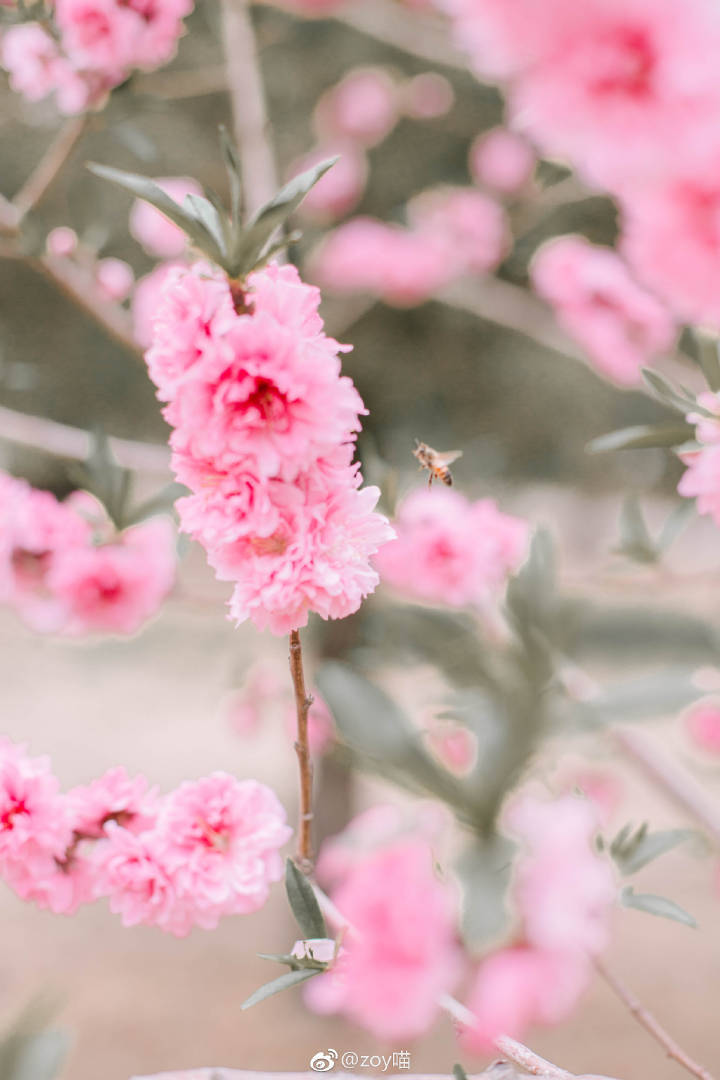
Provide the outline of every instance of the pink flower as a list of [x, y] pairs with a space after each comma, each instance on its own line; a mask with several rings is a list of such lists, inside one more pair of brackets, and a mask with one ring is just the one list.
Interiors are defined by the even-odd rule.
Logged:
[[477, 756], [478, 741], [476, 735], [463, 725], [439, 720], [435, 720], [426, 734], [431, 748], [443, 765], [452, 772], [459, 775], [466, 775], [472, 768]]
[[57, 65], [60, 58], [59, 48], [52, 38], [38, 23], [26, 23], [8, 29], [1, 36], [1, 55], [2, 65], [10, 73], [10, 83], [13, 90], [24, 95], [28, 100], [37, 101], [47, 96], [55, 90], [57, 85]]
[[678, 484], [678, 493], [685, 497], [697, 499], [697, 510], [699, 514], [711, 516], [716, 524], [720, 525], [720, 445], [715, 444], [686, 452], [681, 455], [681, 459], [687, 467]]
[[78, 786], [67, 792], [66, 799], [68, 812], [74, 832], [84, 838], [99, 839], [105, 835], [105, 829], [109, 822], [113, 821], [132, 832], [141, 832], [153, 825], [157, 811], [157, 792], [148, 790], [148, 780], [141, 775], [131, 779], [123, 767], [115, 767], [87, 785]]
[[535, 153], [526, 141], [508, 129], [497, 127], [478, 136], [472, 144], [469, 155], [469, 165], [471, 173], [476, 182], [503, 194], [516, 194], [528, 185], [532, 177], [536, 161]]
[[59, 552], [48, 575], [47, 584], [52, 593], [65, 607], [68, 619], [65, 632], [76, 634], [101, 631], [128, 634], [134, 633], [149, 618], [154, 615], [173, 584], [176, 566], [174, 532], [168, 519], [156, 518], [128, 529], [114, 542], [92, 547], [72, 547]]
[[115, 0], [55, 0], [55, 19], [61, 34], [64, 49], [76, 67], [116, 73], [118, 82], [124, 70], [131, 65], [134, 45], [138, 30], [138, 16], [129, 5], [124, 5]]
[[239, 622], [249, 618], [279, 634], [306, 624], [309, 611], [337, 619], [354, 611], [379, 580], [368, 560], [391, 535], [386, 519], [374, 512], [378, 489], [359, 490], [361, 479], [352, 461], [354, 437], [365, 409], [350, 379], [341, 375], [339, 354], [345, 348], [325, 335], [318, 311], [319, 291], [303, 284], [294, 268], [272, 266], [250, 275], [242, 290], [231, 295], [228, 282], [200, 267], [169, 273], [147, 358], [150, 372], [168, 406], [163, 413], [174, 429], [171, 436], [175, 474], [193, 493], [178, 503], [183, 528], [202, 543], [219, 578], [235, 582], [230, 615]]
[[4, 874], [11, 873], [21, 865], [29, 877], [37, 877], [49, 867], [54, 869], [55, 859], [62, 856], [71, 839], [71, 831], [57, 780], [51, 771], [49, 758], [28, 758], [23, 747], [18, 747], [3, 737], [0, 741], [0, 867]]
[[635, 283], [623, 262], [613, 250], [593, 246], [581, 237], [558, 238], [543, 246], [536, 255], [531, 271], [533, 284], [538, 293], [554, 307], [559, 322], [585, 349], [597, 371], [620, 385], [631, 386], [641, 383], [640, 368], [650, 363], [657, 355], [670, 349], [675, 336], [675, 326], [669, 313], [654, 297]]
[[217, 772], [202, 780], [184, 783], [167, 798], [158, 826], [158, 835], [165, 865], [171, 872], [175, 890], [192, 903], [197, 919], [206, 927], [215, 926], [222, 914], [241, 914], [258, 910], [267, 899], [270, 884], [282, 878], [283, 861], [279, 851], [291, 835], [282, 806], [269, 788], [253, 780], [239, 781], [227, 773]]
[[75, 252], [78, 242], [77, 234], [70, 228], [61, 226], [51, 230], [46, 239], [46, 245], [48, 253], [53, 256], [61, 258], [70, 256]]
[[526, 521], [502, 513], [490, 498], [472, 502], [459, 493], [437, 488], [419, 489], [400, 502], [395, 521], [397, 539], [384, 547], [376, 559], [381, 578], [388, 584], [421, 600], [455, 606], [484, 605], [519, 567], [527, 551], [528, 527]]
[[454, 934], [455, 904], [452, 891], [435, 876], [430, 850], [421, 842], [407, 842], [369, 856], [351, 868], [345, 880], [333, 894], [333, 901], [354, 930], [345, 935], [343, 954], [331, 971], [312, 980], [306, 988], [306, 1001], [317, 1012], [340, 1012], [381, 1039], [407, 1039], [424, 1033], [438, 1014], [437, 998], [453, 989], [460, 972], [460, 957]]
[[[151, 256], [164, 259], [173, 259], [182, 255], [187, 243], [185, 235], [182, 230], [151, 205], [143, 200], [136, 200], [131, 208], [129, 226], [132, 235]], [[194, 180], [184, 177], [156, 178], [155, 183], [177, 203], [181, 204], [187, 194], [202, 195], [202, 189]]]
[[603, 950], [608, 942], [610, 909], [615, 899], [616, 887], [610, 864], [593, 850], [592, 842], [599, 825], [598, 812], [589, 801], [570, 795], [550, 801], [525, 795], [512, 802], [506, 813], [506, 823], [513, 833], [527, 844], [527, 851], [517, 860], [513, 892], [522, 916], [526, 940], [538, 949], [569, 952], [573, 954], [594, 955]]
[[714, 701], [704, 701], [693, 706], [684, 714], [685, 726], [688, 734], [697, 747], [715, 754], [720, 754], [720, 706]]
[[129, 296], [132, 291], [134, 283], [134, 274], [132, 269], [125, 261], [115, 258], [105, 258], [98, 261], [95, 268], [96, 280], [98, 287], [105, 298], [115, 302], [122, 302]]
[[314, 126], [322, 141], [340, 139], [366, 147], [371, 147], [379, 143], [390, 133], [398, 118], [398, 100], [397, 89], [391, 76], [382, 68], [367, 67], [353, 69], [335, 86], [323, 94], [317, 105], [314, 118]]
[[507, 225], [503, 210], [494, 200], [472, 189], [450, 188], [427, 191], [414, 198], [408, 205], [408, 219], [417, 236], [442, 253], [447, 265], [454, 265], [453, 276], [460, 276], [466, 273], [483, 274], [496, 267], [505, 255], [508, 245]]
[[355, 207], [364, 193], [368, 171], [367, 159], [362, 149], [351, 142], [324, 144], [316, 150], [295, 162], [291, 171], [293, 176], [320, 162], [339, 154], [339, 160], [319, 181], [304, 199], [300, 209], [303, 214], [320, 222], [332, 221], [345, 215]]
[[177, 895], [171, 873], [165, 864], [163, 851], [156, 833], [152, 832], [136, 835], [122, 828], [111, 825], [108, 829], [108, 840], [101, 850], [98, 862], [98, 887], [100, 894], [108, 897], [110, 911], [121, 916], [123, 926], [129, 927], [141, 924], [156, 926], [179, 937], [186, 936], [192, 928], [194, 920], [192, 905], [183, 903]]
[[522, 945], [498, 950], [485, 959], [479, 966], [467, 1005], [475, 1017], [475, 1025], [461, 1028], [461, 1044], [467, 1052], [479, 1054], [492, 1053], [499, 1035], [521, 1038], [528, 1027], [534, 1024], [556, 1025], [569, 1016], [589, 982], [591, 969], [586, 957], [561, 952], [557, 953]]
[[659, 174], [655, 182], [642, 184], [638, 188], [626, 187], [623, 192], [621, 249], [639, 280], [658, 294], [681, 320], [720, 327], [720, 145], [716, 138], [709, 137], [706, 153], [688, 160], [679, 154], [677, 166]]
[[326, 237], [313, 256], [313, 272], [319, 282], [333, 292], [366, 292], [380, 297], [386, 302], [400, 307], [416, 305], [425, 301], [451, 281], [454, 275], [454, 259], [450, 257], [446, 243], [439, 245], [400, 226], [390, 225], [368, 218], [356, 218], [337, 228]]
[[697, 404], [702, 411], [689, 413], [686, 417], [688, 423], [695, 426], [695, 433], [697, 441], [705, 445], [711, 445], [720, 443], [720, 392], [704, 391], [697, 395]]

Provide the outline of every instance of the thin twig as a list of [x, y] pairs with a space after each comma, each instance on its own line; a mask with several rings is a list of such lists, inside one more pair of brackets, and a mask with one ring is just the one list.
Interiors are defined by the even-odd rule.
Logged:
[[646, 737], [627, 728], [612, 729], [611, 736], [617, 745], [622, 749], [656, 786], [663, 790], [677, 804], [698, 821], [711, 836], [716, 845], [720, 848], [720, 810], [714, 800], [710, 799], [694, 779], [661, 754]]
[[19, 224], [27, 214], [39, 203], [54, 181], [67, 161], [87, 126], [87, 114], [67, 119], [36, 167], [13, 199], [13, 203]]
[[209, 65], [209, 66], [177, 71], [160, 70], [155, 72], [136, 75], [132, 81], [131, 87], [134, 93], [148, 94], [168, 100], [180, 100], [227, 92], [227, 74], [225, 65]]
[[221, 0], [223, 35], [226, 60], [227, 83], [232, 106], [234, 134], [240, 156], [246, 213], [252, 213], [275, 194], [277, 187], [277, 174], [273, 152], [268, 136], [268, 122], [264, 91], [251, 15], [247, 0]]
[[309, 747], [308, 716], [313, 699], [306, 690], [303, 666], [302, 649], [299, 631], [293, 630], [290, 634], [290, 669], [294, 690], [297, 718], [297, 736], [295, 747], [298, 760], [300, 780], [299, 840], [297, 854], [299, 867], [307, 874], [312, 868], [313, 859], [312, 840], [312, 824], [313, 820], [312, 797], [313, 770]]
[[541, 1057], [527, 1047], [508, 1036], [501, 1036], [494, 1041], [496, 1047], [505, 1059], [518, 1065], [531, 1075], [541, 1077], [545, 1080], [573, 1080], [574, 1075]]
[[[85, 460], [90, 452], [91, 439], [87, 431], [44, 418], [18, 412], [0, 406], [0, 440], [35, 449], [57, 456], [77, 460]], [[169, 471], [170, 459], [168, 451], [164, 446], [110, 436], [108, 442], [114, 457], [121, 466], [142, 473], [164, 475]]]
[[602, 960], [596, 958], [595, 965], [597, 971], [616, 995], [625, 1005], [634, 1018], [663, 1048], [667, 1056], [675, 1061], [699, 1080], [715, 1080], [710, 1072], [691, 1058], [668, 1033], [654, 1016], [605, 964]]

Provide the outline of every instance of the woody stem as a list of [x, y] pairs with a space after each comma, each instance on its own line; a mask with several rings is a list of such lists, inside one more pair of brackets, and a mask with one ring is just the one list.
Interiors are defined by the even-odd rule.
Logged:
[[309, 747], [308, 724], [308, 715], [313, 700], [306, 690], [300, 635], [296, 629], [290, 632], [289, 659], [294, 690], [297, 718], [297, 737], [295, 745], [299, 768], [300, 788], [299, 830], [297, 858], [300, 869], [307, 873], [311, 870], [313, 861], [312, 838], [313, 811], [312, 806], [312, 792], [313, 770]]

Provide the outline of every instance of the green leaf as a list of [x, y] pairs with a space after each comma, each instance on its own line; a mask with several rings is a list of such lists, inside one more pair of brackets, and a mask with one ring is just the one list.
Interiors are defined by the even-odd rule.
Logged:
[[636, 894], [630, 885], [621, 889], [620, 902], [624, 907], [636, 909], [657, 916], [673, 920], [692, 928], [697, 928], [697, 923], [693, 916], [673, 901], [663, 897], [651, 894]]
[[261, 987], [248, 997], [240, 1007], [243, 1011], [274, 995], [301, 983], [321, 973], [320, 970], [304, 969], [287, 972]]
[[578, 704], [578, 708], [585, 711], [588, 720], [603, 724], [615, 722], [633, 721], [674, 714], [699, 697], [700, 693], [694, 681], [695, 669], [675, 669], [666, 667], [662, 670], [656, 670], [646, 675], [638, 676], [605, 686], [597, 695]]
[[654, 369], [642, 368], [643, 378], [647, 385], [662, 402], [686, 415], [691, 412], [707, 412], [698, 406], [693, 393], [687, 388], [674, 382]]
[[191, 212], [176, 202], [169, 196], [150, 178], [95, 163], [90, 163], [86, 166], [94, 175], [107, 180], [151, 204], [185, 232], [189, 239], [215, 262], [223, 265], [223, 253], [216, 239], [196, 212]]
[[696, 330], [695, 334], [697, 345], [698, 361], [711, 391], [716, 392], [720, 390], [720, 369], [719, 342], [717, 336], [711, 331]]
[[622, 450], [675, 447], [681, 444], [693, 435], [693, 429], [689, 424], [673, 423], [655, 424], [638, 425], [614, 431], [594, 439], [585, 447], [588, 453], [597, 454]]
[[242, 194], [241, 165], [234, 145], [224, 125], [220, 125], [220, 133], [221, 151], [228, 176], [231, 196], [231, 221], [236, 228], [240, 228], [243, 201]]
[[702, 835], [692, 829], [674, 829], [649, 832], [647, 825], [643, 825], [633, 835], [629, 830], [629, 826], [625, 826], [611, 844], [610, 853], [622, 874], [628, 876], [634, 874], [656, 859], [684, 843], [698, 839]]
[[226, 241], [226, 235], [223, 217], [216, 206], [207, 198], [189, 192], [185, 197], [183, 206], [195, 219], [201, 223], [216, 243], [223, 257], [227, 256]]
[[461, 1064], [457, 1063], [453, 1065], [452, 1072], [455, 1080], [468, 1080], [467, 1074]]
[[239, 236], [237, 248], [232, 255], [231, 277], [243, 276], [261, 262], [276, 232], [289, 218], [312, 188], [338, 160], [337, 155], [312, 167], [295, 177], [278, 192], [272, 200], [260, 208]]
[[298, 868], [289, 857], [286, 861], [286, 869], [285, 884], [289, 903], [304, 939], [326, 938], [328, 934], [325, 922], [312, 886], [305, 875]]
[[125, 527], [135, 524], [147, 518], [157, 514], [171, 512], [178, 499], [189, 494], [189, 489], [180, 483], [170, 482], [154, 495], [133, 508], [131, 512], [125, 515], [123, 523]]

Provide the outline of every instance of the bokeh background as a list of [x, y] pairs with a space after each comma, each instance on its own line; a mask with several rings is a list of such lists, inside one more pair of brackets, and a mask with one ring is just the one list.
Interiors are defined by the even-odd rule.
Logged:
[[[664, 410], [642, 394], [614, 390], [580, 362], [486, 318], [437, 301], [407, 311], [367, 304], [357, 319], [351, 301], [327, 302], [327, 322], [355, 346], [345, 365], [371, 410], [360, 445], [368, 474], [402, 490], [419, 482], [410, 453], [415, 436], [440, 447], [463, 447], [455, 480], [468, 493], [495, 495], [505, 508], [549, 525], [560, 544], [566, 577], [593, 589], [593, 572], [609, 560], [621, 498], [628, 490], [642, 495], [651, 520], [660, 522], [667, 512], [678, 465], [661, 450], [594, 458], [584, 451], [589, 439], [617, 427], [663, 418]], [[164, 1069], [220, 1064], [241, 1068], [303, 1070], [313, 1053], [328, 1046], [365, 1053], [388, 1052], [365, 1033], [306, 1012], [294, 991], [241, 1014], [240, 1003], [268, 974], [255, 949], [284, 950], [294, 935], [280, 890], [262, 913], [177, 941], [149, 928], [126, 930], [100, 904], [67, 919], [39, 911], [0, 888], [0, 1015], [8, 1021], [33, 995], [46, 990], [58, 1000], [57, 1020], [74, 1042], [62, 1080], [119, 1080]], [[155, 622], [134, 640], [72, 643], [34, 636], [5, 611], [0, 616], [3, 731], [51, 757], [65, 786], [86, 781], [116, 763], [147, 774], [164, 788], [219, 767], [273, 783], [293, 815], [295, 759], [284, 729], [272, 728], [253, 740], [241, 739], [228, 723], [224, 702], [260, 655], [284, 670], [284, 644], [224, 621], [225, 590], [211, 579], [200, 551], [190, 550], [183, 564], [181, 587]], [[67, 224], [104, 254], [126, 259], [140, 276], [152, 265], [126, 230], [130, 198], [91, 177], [83, 163], [93, 160], [152, 175], [192, 175], [222, 192], [226, 188], [216, 129], [232, 120], [222, 77], [217, 4], [199, 0], [174, 63], [160, 73], [132, 80], [91, 123], [70, 163], [28, 223], [26, 245], [39, 251], [50, 227]], [[305, 21], [263, 5], [254, 14], [280, 172], [313, 144], [309, 118], [319, 94], [357, 64], [383, 64], [408, 75], [436, 69], [452, 82], [456, 102], [447, 116], [423, 123], [406, 120], [371, 155], [372, 175], [360, 210], [389, 221], [398, 218], [409, 196], [438, 182], [468, 183], [467, 151], [473, 137], [502, 120], [501, 97], [452, 63], [434, 63], [388, 45], [339, 19]], [[149, 381], [137, 361], [23, 262], [0, 260], [0, 404], [82, 428], [99, 425], [112, 435], [163, 443], [167, 434]], [[711, 1067], [720, 1057], [715, 1019], [720, 950], [713, 864], [673, 853], [644, 875], [645, 891], [668, 892], [698, 917], [700, 932], [628, 911], [618, 917], [613, 952], [628, 981]], [[567, 1026], [533, 1037], [534, 1048], [573, 1071], [606, 1073], [630, 1080], [669, 1080], [678, 1074], [599, 983]], [[0, 82], [0, 191], [10, 198], [42, 155], [59, 124], [52, 104], [29, 105]], [[616, 219], [609, 199], [591, 193], [554, 209], [524, 233], [499, 271], [504, 280], [526, 286], [528, 259], [548, 235], [579, 230], [595, 241], [612, 242]], [[702, 583], [679, 592], [669, 579], [665, 592], [641, 574], [610, 594], [617, 603], [655, 602], [660, 622], [667, 607], [713, 614], [713, 597]], [[4, 441], [0, 430], [0, 465], [62, 494], [70, 485], [67, 461]], [[602, 757], [626, 784], [625, 815], [673, 826], [682, 817], [599, 745], [572, 748]], [[322, 828], [332, 832], [379, 790], [372, 782], [350, 784], [329, 765], [320, 783], [329, 801]], [[441, 1021], [431, 1035], [409, 1049], [415, 1071], [447, 1071], [458, 1056], [450, 1021]], [[718, 543], [712, 527], [694, 523], [673, 558], [710, 566]], [[317, 634], [316, 653], [338, 653], [352, 627]], [[671, 723], [661, 730], [670, 752], [688, 758], [691, 753]], [[319, 234], [311, 226], [293, 254], [300, 261]], [[198, 70], [214, 90], [194, 95]], [[163, 481], [156, 476], [138, 478], [143, 491]], [[568, 748], [550, 746], [551, 760]]]

